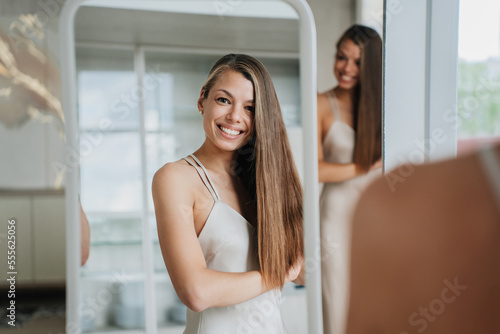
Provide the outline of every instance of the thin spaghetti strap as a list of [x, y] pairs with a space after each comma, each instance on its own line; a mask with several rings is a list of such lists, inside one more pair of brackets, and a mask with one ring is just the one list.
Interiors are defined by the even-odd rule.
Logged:
[[208, 172], [205, 168], [204, 166], [194, 154], [190, 154], [189, 156], [193, 158], [203, 170], [205, 173], [212, 188], [216, 195], [218, 200], [220, 200], [220, 197], [217, 191], [213, 182], [210, 177], [209, 173]]
[[216, 201], [220, 198], [218, 198], [218, 194], [215, 193], [214, 190], [209, 182], [205, 176], [203, 172], [195, 163], [191, 161], [186, 157], [183, 159], [195, 168], [203, 182], [211, 194], [215, 201]]
[[331, 91], [327, 93], [327, 95], [330, 105], [332, 111], [334, 115], [334, 121], [341, 121], [340, 109], [339, 108], [337, 99], [335, 94], [333, 90], [331, 90]]
[[487, 178], [488, 178], [491, 187], [494, 194], [498, 209], [500, 210], [500, 160], [492, 146], [487, 146], [480, 150], [480, 156], [483, 168]]

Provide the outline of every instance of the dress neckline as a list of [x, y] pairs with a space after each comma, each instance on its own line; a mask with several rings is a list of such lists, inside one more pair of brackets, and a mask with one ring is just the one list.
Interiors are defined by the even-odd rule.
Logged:
[[332, 90], [328, 92], [327, 93], [327, 97], [329, 101], [331, 111], [334, 117], [334, 119], [329, 128], [325, 136], [325, 140], [332, 127], [335, 123], [339, 123], [343, 124], [354, 132], [355, 132], [354, 128], [345, 122], [342, 118], [339, 105], [338, 104], [338, 100], [334, 91]]
[[200, 238], [208, 223], [211, 217], [215, 207], [218, 203], [222, 203], [223, 205], [234, 213], [236, 213], [239, 217], [245, 221], [247, 225], [251, 227], [252, 231], [256, 228], [239, 212], [231, 206], [222, 200], [215, 187], [215, 185], [210, 176], [207, 170], [201, 162], [194, 154], [188, 155], [198, 164], [201, 169], [196, 166], [193, 162], [186, 158], [184, 158], [189, 164], [195, 168], [198, 173], [204, 184], [212, 195], [214, 203], [204, 224], [198, 236]]

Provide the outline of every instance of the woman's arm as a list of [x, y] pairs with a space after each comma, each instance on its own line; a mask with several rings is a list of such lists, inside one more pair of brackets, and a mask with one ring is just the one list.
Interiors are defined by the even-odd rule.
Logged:
[[[192, 175], [188, 173], [186, 168], [180, 164], [173, 163], [165, 165], [154, 176], [152, 188], [160, 244], [163, 257], [174, 287], [181, 301], [192, 310], [198, 312], [210, 307], [216, 307], [234, 305], [248, 300], [268, 291], [274, 287], [267, 287], [263, 282], [262, 277], [259, 271], [253, 271], [241, 273], [228, 273], [208, 269], [196, 234], [193, 215], [193, 211], [195, 200], [194, 187], [190, 182]], [[290, 280], [296, 278], [291, 276]]]
[[326, 162], [322, 160], [318, 160], [318, 169], [319, 182], [340, 182], [348, 180], [360, 175], [364, 174], [364, 172], [359, 166], [354, 163], [341, 164]]
[[[358, 165], [354, 163], [342, 164], [331, 163], [320, 160], [318, 161], [319, 175], [319, 182], [340, 182], [348, 180], [360, 175], [367, 173]], [[368, 172], [378, 168], [382, 168], [382, 161], [383, 160], [379, 159], [371, 166]]]
[[90, 248], [90, 229], [88, 220], [85, 213], [80, 203], [80, 214], [81, 236], [81, 266], [83, 266], [87, 261], [89, 256]]

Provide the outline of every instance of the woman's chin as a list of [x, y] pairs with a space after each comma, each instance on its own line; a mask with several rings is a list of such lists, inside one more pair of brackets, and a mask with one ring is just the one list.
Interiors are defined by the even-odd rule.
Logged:
[[343, 82], [339, 82], [338, 85], [338, 87], [344, 90], [351, 90], [355, 88], [357, 83], [355, 82], [347, 82], [349, 83]]

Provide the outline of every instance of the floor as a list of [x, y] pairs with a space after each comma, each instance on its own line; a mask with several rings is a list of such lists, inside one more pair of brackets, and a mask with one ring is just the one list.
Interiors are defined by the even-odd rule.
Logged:
[[[22, 334], [61, 334], [65, 333], [65, 291], [64, 287], [54, 287], [41, 289], [30, 288], [17, 289], [15, 293], [16, 318], [14, 327], [6, 323], [10, 320], [5, 313], [6, 311], [5, 302], [7, 299], [2, 298], [2, 306], [0, 310], [1, 317], [0, 328], [0, 332], [7, 334], [9, 333]], [[7, 296], [7, 289], [0, 289], [0, 296]]]

